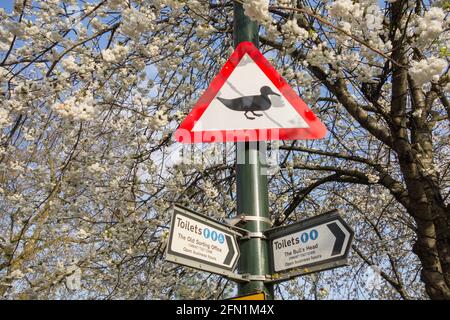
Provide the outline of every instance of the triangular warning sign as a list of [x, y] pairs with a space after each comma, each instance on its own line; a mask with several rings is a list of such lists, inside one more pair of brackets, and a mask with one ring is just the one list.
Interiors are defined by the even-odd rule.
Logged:
[[318, 139], [323, 138], [327, 131], [325, 127], [320, 121], [262, 54], [251, 42], [242, 42], [238, 46], [213, 81], [175, 133], [175, 138], [182, 143], [255, 141], [270, 140], [285, 140]]

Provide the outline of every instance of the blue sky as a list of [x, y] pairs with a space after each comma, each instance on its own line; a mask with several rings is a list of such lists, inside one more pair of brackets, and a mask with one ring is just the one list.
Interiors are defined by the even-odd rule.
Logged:
[[1, 0], [0, 3], [1, 4], [0, 7], [4, 9], [5, 9], [6, 12], [11, 12], [13, 7], [13, 3], [15, 3], [11, 0]]

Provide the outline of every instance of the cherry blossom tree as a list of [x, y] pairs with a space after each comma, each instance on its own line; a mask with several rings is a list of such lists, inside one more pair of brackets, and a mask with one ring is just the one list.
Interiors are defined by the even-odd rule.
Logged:
[[[172, 203], [179, 203], [220, 220], [235, 215], [235, 161], [233, 144], [194, 145], [182, 148], [171, 135], [233, 50], [233, 1], [175, 0], [16, 0], [0, 9], [0, 296], [9, 299], [75, 298], [112, 299], [224, 298], [232, 294], [235, 285], [227, 279], [163, 261]], [[269, 198], [274, 225], [288, 224], [337, 207], [356, 232], [349, 266], [295, 279], [276, 285], [277, 299], [369, 298], [382, 299], [450, 299], [450, 228], [449, 224], [450, 164], [449, 144], [450, 86], [448, 70], [449, 44], [448, 1], [433, 2], [398, 0], [281, 1], [242, 0], [246, 15], [260, 24], [260, 49], [328, 127], [329, 134], [324, 140], [270, 142]]]

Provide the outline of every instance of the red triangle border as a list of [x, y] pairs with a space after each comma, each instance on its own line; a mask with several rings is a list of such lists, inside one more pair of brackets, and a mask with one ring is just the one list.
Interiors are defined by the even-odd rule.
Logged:
[[[326, 136], [327, 129], [299, 96], [295, 92], [257, 48], [250, 42], [241, 42], [224, 65], [219, 73], [212, 81], [207, 89], [198, 101], [192, 110], [182, 122], [175, 133], [175, 139], [180, 142], [185, 143], [191, 143], [230, 142], [257, 141], [282, 140], [297, 140], [320, 139]], [[242, 58], [247, 53], [289, 102], [306, 122], [310, 128], [286, 128], [231, 130], [224, 130], [192, 132], [194, 125], [201, 117], [218, 92], [239, 63]]]

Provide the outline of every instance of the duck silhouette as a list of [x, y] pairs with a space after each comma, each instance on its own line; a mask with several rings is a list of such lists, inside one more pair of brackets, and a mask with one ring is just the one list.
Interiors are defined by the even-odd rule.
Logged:
[[253, 120], [256, 118], [248, 115], [249, 111], [253, 115], [257, 117], [263, 116], [263, 114], [258, 114], [254, 111], [261, 111], [268, 110], [272, 104], [269, 95], [281, 96], [273, 91], [269, 86], [264, 86], [260, 88], [261, 95], [246, 96], [232, 99], [226, 99], [219, 97], [216, 98], [228, 108], [235, 111], [242, 111], [247, 119]]

